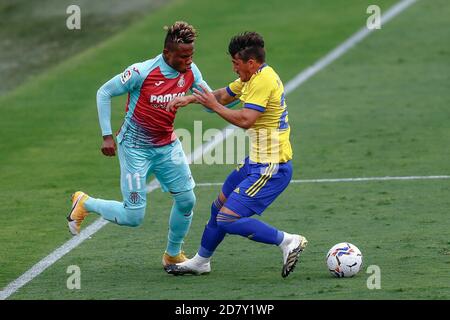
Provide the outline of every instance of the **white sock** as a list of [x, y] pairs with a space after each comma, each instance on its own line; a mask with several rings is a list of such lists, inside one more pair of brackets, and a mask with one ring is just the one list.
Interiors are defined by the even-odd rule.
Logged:
[[282, 241], [279, 245], [280, 247], [284, 247], [285, 246], [291, 242], [292, 238], [293, 235], [286, 232], [283, 232], [284, 236]]
[[207, 264], [207, 263], [210, 262], [211, 257], [207, 258], [200, 256], [197, 252], [196, 255], [191, 259], [194, 263], [198, 265]]

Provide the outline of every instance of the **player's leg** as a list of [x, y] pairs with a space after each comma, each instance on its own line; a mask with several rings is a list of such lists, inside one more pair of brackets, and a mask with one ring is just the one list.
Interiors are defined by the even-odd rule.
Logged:
[[226, 179], [222, 187], [222, 190], [216, 200], [214, 200], [211, 206], [211, 213], [210, 218], [204, 229], [202, 236], [201, 243], [198, 253], [201, 257], [208, 258], [212, 256], [215, 250], [224, 238], [226, 234], [223, 230], [219, 229], [217, 225], [217, 216], [227, 199], [233, 191], [247, 176], [248, 158], [246, 158], [242, 164], [238, 165], [236, 169], [231, 172]]
[[196, 200], [193, 190], [195, 184], [180, 142], [177, 140], [167, 146], [155, 148], [156, 154], [154, 160], [155, 163], [153, 172], [160, 183], [163, 191], [168, 191], [172, 195], [173, 203], [169, 218], [169, 223], [168, 242], [162, 261], [165, 268], [167, 265], [181, 262], [187, 259], [181, 249], [185, 238], [190, 228], [193, 215], [193, 210]]
[[181, 253], [182, 246], [184, 242], [184, 239], [190, 228], [193, 215], [193, 209], [196, 199], [193, 189], [185, 191], [171, 194], [173, 199], [173, 203], [169, 219], [169, 229], [167, 246], [165, 252], [171, 257], [175, 257]]
[[226, 235], [226, 231], [219, 227], [217, 217], [220, 211], [224, 210], [224, 202], [226, 206], [227, 199], [232, 193], [239, 192], [239, 187], [242, 182], [247, 179], [250, 169], [249, 159], [247, 157], [244, 162], [235, 169], [227, 178], [222, 187], [222, 191], [217, 199], [213, 203], [211, 209], [211, 216], [206, 226], [202, 235], [201, 245], [197, 254], [191, 259], [170, 268], [169, 273], [176, 274], [202, 274], [207, 273], [211, 270], [210, 265], [210, 259], [217, 247]]
[[288, 185], [292, 174], [291, 170], [280, 170], [279, 164], [255, 165], [253, 164], [247, 177], [230, 196], [217, 216], [217, 223], [220, 229], [229, 234], [237, 234], [248, 238], [254, 241], [276, 245], [280, 244], [283, 238], [283, 233], [275, 228], [261, 221], [250, 217], [256, 214], [261, 214], [265, 209]]
[[217, 198], [211, 205], [210, 213], [210, 217], [206, 225], [205, 225], [201, 240], [201, 243], [198, 252], [199, 255], [203, 257], [208, 258], [212, 256], [215, 250], [224, 238], [226, 234], [218, 228], [216, 218], [226, 199], [222, 191]]
[[[211, 216], [204, 229], [202, 236], [200, 248], [194, 257], [177, 264], [168, 264], [165, 268], [166, 272], [176, 275], [179, 274], [197, 274], [197, 275], [209, 273], [211, 269], [210, 264], [210, 259], [216, 248], [227, 234], [218, 228], [216, 218], [225, 201], [225, 197], [222, 191], [218, 198], [211, 204]], [[176, 269], [180, 264], [183, 269], [182, 273], [178, 273]]]
[[[270, 164], [264, 168], [260, 165], [256, 165], [252, 166], [252, 174], [240, 186], [239, 192], [233, 193], [227, 201], [217, 217], [218, 226], [227, 233], [240, 235], [254, 241], [275, 245], [279, 246], [283, 253], [283, 263], [282, 276], [285, 277], [293, 270], [298, 260], [300, 254], [307, 245], [307, 239], [300, 235], [291, 234], [282, 231], [264, 222], [250, 217], [255, 213], [259, 215], [281, 194], [288, 185], [292, 176], [292, 171], [291, 162], [283, 164]], [[260, 169], [265, 169], [261, 175], [257, 174]]]
[[247, 209], [243, 208], [241, 210], [233, 211], [227, 208], [228, 201], [218, 215], [218, 226], [225, 232], [229, 234], [236, 234], [258, 242], [275, 245], [279, 246], [283, 254], [283, 261], [282, 276], [286, 278], [293, 269], [294, 269], [299, 258], [300, 253], [304, 250], [308, 242], [305, 237], [297, 234], [291, 234], [280, 230], [262, 221], [258, 220], [246, 215], [251, 214]]
[[[120, 144], [118, 146], [118, 152], [121, 170], [121, 189], [124, 201], [123, 202], [93, 198], [82, 192], [75, 193], [73, 197], [73, 203], [71, 215], [73, 216], [74, 212], [87, 217], [88, 212], [94, 212], [100, 215], [105, 219], [116, 224], [133, 227], [139, 226], [142, 222], [145, 214], [146, 200], [146, 175], [149, 165], [148, 161], [142, 153], [142, 150], [130, 148]], [[74, 222], [69, 222], [69, 228], [72, 234], [79, 234], [79, 224], [77, 229]], [[83, 221], [73, 219], [80, 224]]]
[[132, 148], [121, 142], [118, 146], [118, 153], [121, 171], [121, 190], [123, 198], [123, 202], [108, 200], [89, 198], [86, 202], [86, 208], [91, 211], [98, 213], [105, 219], [119, 225], [134, 227], [141, 225], [145, 216], [146, 200], [147, 196], [146, 187], [146, 178], [150, 165], [145, 149], [136, 148]]
[[[254, 241], [281, 246], [283, 253], [283, 267], [282, 276], [285, 277], [293, 270], [298, 259], [299, 254], [303, 250], [307, 243], [306, 239], [299, 235], [293, 235], [279, 230], [268, 224], [256, 219], [251, 218], [252, 215], [262, 213], [288, 185], [292, 176], [292, 171], [291, 164], [287, 163], [280, 166], [274, 164], [262, 166], [261, 165], [253, 166], [251, 174], [233, 192], [227, 200], [217, 216], [217, 225], [224, 233], [241, 235]], [[197, 255], [189, 261], [172, 268], [171, 273], [176, 274], [183, 274], [188, 273], [199, 274], [209, 266], [209, 259]], [[260, 169], [264, 169], [262, 175]]]
[[[305, 237], [297, 234], [292, 234], [279, 230], [268, 224], [251, 217], [254, 213], [259, 215], [286, 189], [292, 177], [292, 167], [291, 162], [279, 164], [271, 164], [265, 167], [259, 164], [252, 165], [251, 174], [240, 186], [240, 191], [231, 195], [217, 217], [219, 227], [229, 234], [238, 234], [254, 241], [270, 244], [278, 245], [283, 253], [283, 261], [282, 276], [286, 278], [294, 268], [299, 258], [300, 253], [304, 250], [308, 242]], [[263, 173], [258, 177], [258, 171]]]
[[198, 275], [208, 273], [211, 271], [210, 260], [215, 250], [227, 233], [230, 234], [239, 234], [255, 241], [277, 245], [281, 243], [285, 234], [279, 231], [273, 227], [261, 221], [251, 218], [239, 216], [242, 214], [250, 216], [254, 214], [252, 211], [244, 207], [239, 210], [240, 214], [235, 213], [227, 208], [228, 200], [220, 209], [216, 217], [216, 221], [214, 227], [210, 220], [203, 232], [201, 245], [197, 254], [191, 259], [184, 262], [168, 268], [167, 272], [175, 275], [192, 274]]

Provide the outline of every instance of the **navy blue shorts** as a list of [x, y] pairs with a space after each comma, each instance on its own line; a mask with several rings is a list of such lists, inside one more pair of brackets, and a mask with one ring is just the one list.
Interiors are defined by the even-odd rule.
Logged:
[[227, 177], [222, 188], [223, 193], [227, 199], [224, 206], [243, 217], [247, 217], [256, 214], [261, 215], [264, 210], [280, 195], [289, 184], [292, 177], [292, 166], [291, 161], [284, 163], [269, 164], [255, 163], [250, 161], [247, 156], [243, 164], [241, 164]]

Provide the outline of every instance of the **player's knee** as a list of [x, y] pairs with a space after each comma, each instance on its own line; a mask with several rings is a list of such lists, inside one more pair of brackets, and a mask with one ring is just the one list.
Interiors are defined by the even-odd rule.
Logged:
[[219, 201], [221, 208], [225, 202], [226, 202], [227, 198], [223, 192], [221, 191], [219, 194], [217, 201]]
[[183, 192], [179, 193], [173, 195], [175, 203], [179, 211], [184, 213], [185, 214], [191, 212], [192, 212], [196, 202], [196, 198], [194, 193], [193, 190]]
[[134, 209], [126, 209], [126, 225], [132, 227], [136, 227], [140, 226], [143, 222], [145, 214], [145, 206], [144, 208]]
[[217, 227], [222, 231], [228, 233], [230, 233], [230, 227], [234, 222], [238, 221], [240, 217], [239, 216], [231, 215], [221, 212], [219, 212], [216, 217], [216, 219]]
[[223, 205], [223, 203], [220, 198], [219, 196], [217, 199], [212, 202], [211, 207], [211, 213], [210, 218], [208, 221], [208, 225], [214, 227], [218, 226], [217, 225], [217, 221], [216, 223], [217, 216]]
[[216, 224], [220, 231], [221, 230], [223, 232], [227, 232], [227, 228], [230, 222], [218, 220], [216, 218]]
[[213, 201], [211, 207], [211, 212], [214, 212], [216, 217], [218, 213], [219, 213], [223, 206], [226, 200], [226, 199], [221, 197], [222, 193], [221, 192], [220, 196]]

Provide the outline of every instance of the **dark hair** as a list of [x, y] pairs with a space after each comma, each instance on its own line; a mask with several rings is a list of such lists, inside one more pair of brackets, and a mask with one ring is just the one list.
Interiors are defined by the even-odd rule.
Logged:
[[265, 62], [265, 57], [264, 42], [263, 37], [259, 34], [255, 32], [244, 32], [233, 37], [230, 41], [228, 50], [230, 55], [234, 58], [237, 53], [237, 57], [246, 62], [252, 58], [262, 63]]
[[172, 26], [163, 28], [167, 30], [167, 34], [165, 38], [164, 47], [167, 48], [171, 47], [174, 44], [178, 44], [183, 43], [188, 44], [194, 42], [197, 35], [196, 29], [191, 25], [186, 22], [182, 21], [176, 21]]

